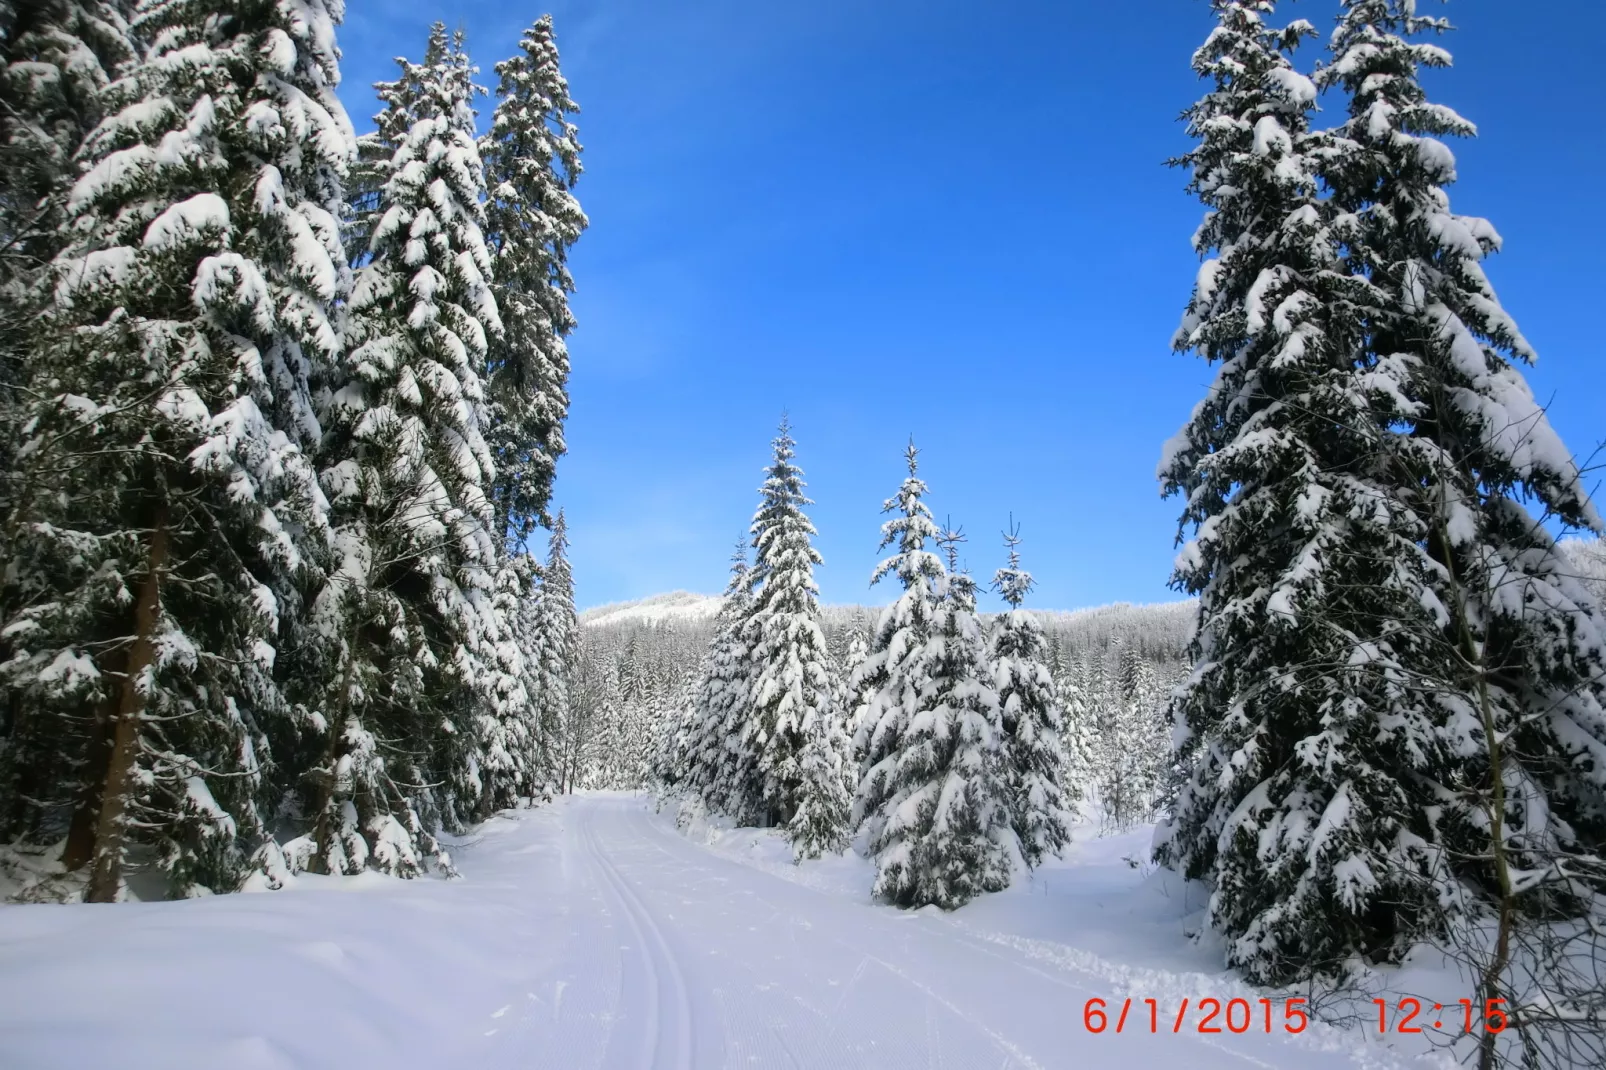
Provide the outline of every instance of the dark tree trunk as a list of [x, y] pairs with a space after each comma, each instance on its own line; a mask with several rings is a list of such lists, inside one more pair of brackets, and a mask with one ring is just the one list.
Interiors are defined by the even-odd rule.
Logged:
[[74, 809], [62, 858], [63, 867], [71, 873], [79, 870], [93, 859], [99, 818], [113, 747], [117, 705], [121, 695], [116, 691], [112, 691], [96, 705], [86, 749], [86, 760], [83, 772], [84, 783]]
[[120, 693], [94, 838], [93, 862], [85, 902], [115, 902], [122, 884], [126, 841], [126, 814], [138, 752], [140, 725], [148, 697], [139, 688], [139, 679], [154, 660], [156, 632], [160, 615], [161, 573], [167, 561], [169, 537], [165, 507], [158, 510], [149, 542], [147, 570], [135, 607], [135, 637], [129, 651]]

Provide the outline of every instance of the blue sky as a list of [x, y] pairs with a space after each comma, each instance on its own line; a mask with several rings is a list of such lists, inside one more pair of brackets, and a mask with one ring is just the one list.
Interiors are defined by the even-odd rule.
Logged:
[[[576, 101], [587, 170], [577, 192], [593, 223], [574, 252], [573, 409], [556, 494], [570, 516], [578, 599], [583, 607], [676, 589], [720, 590], [731, 548], [749, 520], [779, 414], [790, 410], [820, 534], [822, 596], [829, 602], [883, 602], [892, 592], [866, 587], [877, 557], [879, 507], [902, 479], [901, 446], [914, 434], [935, 513], [965, 527], [967, 564], [984, 578], [1002, 561], [998, 534], [1011, 512], [1022, 526], [1024, 562], [1040, 583], [1032, 604], [1057, 608], [1166, 599], [1178, 503], [1159, 499], [1154, 471], [1161, 445], [1180, 425], [1210, 379], [1206, 365], [1168, 349], [1198, 261], [1187, 243], [1201, 211], [1163, 161], [1188, 146], [1177, 115], [1200, 91], [1187, 60], [1211, 24], [1205, 0], [1002, 0], [987, 4], [938, 1], [548, 0], [533, 7], [469, 0], [450, 5], [354, 1], [343, 30], [345, 101], [360, 129], [377, 108], [368, 84], [391, 76], [393, 55], [419, 55], [431, 19], [463, 25], [487, 86], [524, 25], [550, 9]], [[1606, 217], [1598, 206], [1606, 151], [1599, 118], [1606, 71], [1597, 61], [1606, 15], [1600, 0], [1552, 0], [1537, 18], [1509, 0], [1421, 0], [1424, 11], [1451, 16], [1456, 69], [1430, 76], [1429, 92], [1480, 125], [1480, 139], [1455, 145], [1463, 178], [1451, 192], [1456, 211], [1489, 216], [1507, 242], [1488, 270], [1503, 299], [1542, 357], [1529, 380], [1570, 448], [1587, 456], [1606, 438], [1606, 363], [1599, 323], [1606, 304]], [[1297, 0], [1281, 11], [1329, 28], [1338, 0]]]

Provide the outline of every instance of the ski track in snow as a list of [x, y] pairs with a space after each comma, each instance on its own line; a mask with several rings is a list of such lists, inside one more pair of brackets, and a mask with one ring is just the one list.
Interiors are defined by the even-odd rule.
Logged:
[[[688, 839], [638, 797], [598, 793], [492, 820], [456, 852], [464, 881], [303, 878], [289, 891], [182, 903], [0, 908], [0, 1066], [22, 1070], [67, 1070], [92, 1065], [239, 1070], [361, 1067], [520, 1070], [1056, 1070], [1148, 1070], [1332, 1070], [1407, 1066], [1361, 1033], [1315, 1027], [1300, 1036], [1087, 1032], [1081, 1014], [1088, 998], [1125, 999], [1157, 998], [1173, 1013], [1179, 998], [1252, 993], [1227, 977], [1131, 965], [1039, 936], [1021, 910], [1089, 909], [1080, 900], [998, 896], [983, 910], [903, 912], [871, 902], [851, 859], [803, 867], [761, 863]], [[1057, 869], [1054, 881], [1098, 881], [1097, 869]]]
[[[695, 1066], [692, 1055], [692, 1020], [686, 982], [675, 953], [655, 918], [622, 875], [595, 834], [593, 813], [583, 811], [580, 817], [581, 834], [594, 866], [612, 892], [634, 936], [634, 945], [645, 975], [645, 994], [642, 1000], [645, 1026], [634, 1038], [623, 1028], [616, 1029], [611, 1040], [605, 1065], [660, 1070], [691, 1070]], [[639, 1052], [635, 1058], [628, 1057], [633, 1045]], [[619, 1021], [627, 1023], [629, 1011], [625, 1010]]]

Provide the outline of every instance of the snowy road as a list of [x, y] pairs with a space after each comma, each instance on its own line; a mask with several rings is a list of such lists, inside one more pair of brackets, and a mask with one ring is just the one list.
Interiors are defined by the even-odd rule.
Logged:
[[[840, 881], [810, 880], [810, 871], [759, 863], [689, 840], [639, 798], [598, 795], [490, 822], [458, 855], [464, 881], [304, 878], [293, 891], [182, 903], [0, 908], [0, 1065], [14, 1070], [100, 1066], [248, 1070], [317, 1067], [693, 1070], [708, 1068], [1135, 1068], [1324, 1070], [1389, 1064], [1364, 1036], [1314, 1026], [1301, 1036], [1189, 1032], [1150, 1034], [1141, 1009], [1122, 1033], [1089, 1034], [1081, 1015], [1087, 999], [1157, 998], [1172, 1012], [1183, 995], [1229, 997], [1226, 978], [1139, 968], [1108, 969], [1108, 959], [1006, 923], [1030, 904], [1045, 918], [1082, 900], [993, 896], [951, 916], [887, 909]], [[864, 873], [853, 859], [837, 859], [812, 872]], [[1065, 868], [1054, 879], [1086, 882], [1095, 870]]]

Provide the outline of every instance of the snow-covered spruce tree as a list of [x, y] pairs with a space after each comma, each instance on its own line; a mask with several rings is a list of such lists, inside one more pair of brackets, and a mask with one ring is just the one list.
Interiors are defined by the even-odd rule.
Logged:
[[[1230, 153], [1232, 122], [1198, 123], [1195, 183], [1216, 211], [1206, 222], [1206, 244], [1232, 250], [1283, 247], [1306, 219], [1332, 232], [1308, 247], [1322, 271], [1301, 273], [1305, 297], [1294, 303], [1270, 287], [1270, 267], [1240, 274], [1225, 251], [1184, 326], [1183, 343], [1225, 360], [1217, 385], [1161, 468], [1169, 489], [1186, 489], [1197, 537], [1179, 559], [1178, 582], [1202, 595], [1195, 670], [1177, 702], [1194, 771], [1157, 843], [1162, 859], [1215, 881], [1210, 920], [1229, 935], [1228, 958], [1261, 981], [1341, 968], [1355, 953], [1389, 958], [1439, 928], [1468, 885], [1499, 886], [1503, 855], [1538, 870], [1552, 844], [1599, 838], [1600, 776], [1602, 750], [1596, 618], [1567, 581], [1552, 544], [1515, 500], [1530, 494], [1568, 523], [1596, 524], [1571, 462], [1503, 353], [1525, 358], [1528, 349], [1493, 297], [1478, 262], [1497, 242], [1486, 222], [1450, 216], [1442, 185], [1454, 175], [1452, 157], [1431, 135], [1470, 130], [1456, 115], [1424, 101], [1415, 67], [1448, 61], [1441, 49], [1407, 43], [1398, 33], [1436, 27], [1397, 2], [1347, 2], [1324, 80], [1352, 92], [1351, 120], [1331, 137], [1288, 139], [1316, 150], [1281, 162], [1281, 175], [1305, 175], [1313, 162], [1333, 192], [1332, 204], [1298, 204], [1292, 214], [1244, 196], [1255, 176], [1254, 152]], [[1224, 230], [1220, 189], [1256, 211]], [[1290, 369], [1312, 370], [1329, 353], [1326, 372], [1292, 396]], [[1519, 797], [1530, 804], [1522, 818], [1506, 813]], [[1288, 76], [1262, 82], [1283, 96]], [[1314, 309], [1303, 334], [1287, 329]]]
[[346, 288], [334, 219], [352, 142], [338, 99], [333, 8], [320, 2], [288, 10], [148, 0], [135, 8], [131, 32], [150, 44], [114, 90], [119, 110], [103, 119], [81, 149], [84, 171], [64, 204], [70, 231], [51, 271], [56, 284], [46, 346], [36, 349], [26, 451], [49, 475], [50, 493], [20, 504], [11, 516], [18, 555], [74, 563], [55, 579], [65, 597], [32, 600], [6, 626], [16, 645], [6, 667], [15, 687], [77, 696], [86, 730], [76, 763], [83, 788], [66, 861], [89, 861], [88, 899], [104, 902], [121, 895], [128, 846], [146, 843], [177, 894], [233, 888], [262, 829], [258, 798], [266, 733], [281, 725], [289, 708], [274, 674], [277, 645], [295, 622], [297, 582], [326, 531], [321, 498], [303, 447], [317, 439], [307, 386], [310, 366], [333, 358], [339, 342], [329, 316]]
[[851, 677], [858, 669], [868, 655], [869, 647], [868, 628], [860, 628], [856, 621], [847, 638], [841, 660], [844, 677]]
[[854, 805], [855, 824], [868, 827], [867, 846], [878, 867], [874, 894], [906, 908], [931, 903], [953, 910], [981, 892], [1005, 888], [1020, 854], [1010, 823], [1000, 743], [997, 696], [988, 673], [985, 644], [969, 576], [948, 574], [939, 558], [924, 547], [938, 532], [923, 498], [927, 487], [917, 476], [917, 452], [911, 442], [906, 454], [910, 473], [897, 496], [885, 502], [884, 511], [898, 514], [883, 525], [882, 547], [897, 544], [898, 551], [878, 566], [871, 583], [895, 574], [905, 587], [902, 596], [882, 614], [871, 650], [859, 679], [875, 689], [855, 746], [866, 757]]
[[1065, 654], [1064, 642], [1060, 635], [1045, 636], [1045, 662], [1057, 686], [1063, 686], [1068, 680], [1069, 664]]
[[653, 753], [648, 784], [661, 805], [668, 799], [685, 797], [687, 773], [691, 767], [691, 757], [700, 721], [696, 705], [698, 677], [689, 673], [677, 686], [670, 700], [668, 709], [659, 726]]
[[385, 190], [393, 169], [396, 149], [405, 139], [419, 114], [413, 105], [425, 98], [422, 80], [428, 68], [424, 65], [404, 63], [394, 81], [375, 83], [373, 88], [387, 107], [372, 117], [376, 129], [357, 137], [356, 156], [348, 178], [342, 222], [344, 244], [349, 262], [354, 268], [366, 265], [372, 254], [374, 230], [388, 207]]
[[521, 54], [497, 64], [499, 102], [481, 149], [488, 177], [488, 239], [495, 261], [494, 290], [504, 326], [502, 335], [490, 341], [488, 393], [492, 419], [486, 436], [498, 469], [491, 489], [499, 531], [516, 543], [529, 535], [537, 523], [545, 523], [557, 459], [566, 450], [562, 431], [568, 408], [569, 357], [563, 340], [575, 325], [566, 297], [575, 288], [566, 265], [568, 251], [589, 223], [571, 192], [581, 173], [581, 147], [568, 116], [578, 111], [561, 71], [550, 14], [537, 20], [520, 39]]
[[1020, 567], [1018, 528], [1005, 534], [1009, 562], [995, 573], [993, 587], [1010, 607], [991, 624], [988, 657], [998, 697], [1011, 822], [1027, 865], [1036, 867], [1044, 858], [1057, 855], [1070, 838], [1071, 812], [1076, 802], [1077, 785], [1066, 782], [1067, 764], [1063, 741], [1065, 725], [1052, 677], [1044, 662], [1045, 646], [1039, 625], [1021, 606], [1033, 585], [1032, 577]]
[[1003, 733], [1002, 716], [984, 628], [977, 610], [975, 582], [958, 564], [958, 546], [965, 540], [962, 532], [946, 524], [938, 536], [949, 562], [939, 590], [938, 624], [925, 648], [930, 686], [922, 697], [922, 711], [930, 709], [930, 725], [918, 715], [905, 741], [915, 761], [902, 763], [909, 783], [918, 785], [922, 772], [931, 779], [910, 794], [917, 815], [927, 797], [934, 802], [924, 845], [927, 890], [916, 901], [932, 901], [952, 910], [981, 892], [1002, 889], [1024, 861], [1012, 823], [1011, 772]]
[[1399, 550], [1408, 525], [1369, 477], [1380, 439], [1376, 403], [1384, 391], [1354, 363], [1360, 340], [1345, 305], [1366, 282], [1343, 279], [1313, 169], [1331, 146], [1307, 127], [1315, 89], [1285, 58], [1310, 28], [1301, 22], [1279, 31], [1265, 24], [1269, 0], [1214, 0], [1220, 24], [1194, 58], [1194, 68], [1213, 87], [1186, 115], [1198, 145], [1182, 159], [1207, 212], [1194, 244], [1207, 258], [1175, 344], [1219, 363], [1215, 381], [1185, 428], [1168, 444], [1158, 472], [1166, 493], [1186, 496], [1181, 528], [1193, 534], [1176, 561], [1175, 586], [1199, 597], [1199, 621], [1189, 651], [1194, 671], [1174, 699], [1175, 736], [1193, 773], [1155, 837], [1158, 860], [1214, 885], [1207, 916], [1227, 938], [1227, 959], [1257, 981], [1281, 981], [1313, 971], [1336, 969], [1356, 951], [1384, 951], [1403, 929], [1395, 921], [1428, 906], [1421, 880], [1433, 867], [1420, 769], [1440, 748], [1430, 713], [1386, 667], [1417, 641], [1394, 623], [1421, 616], [1413, 597], [1425, 568]]
[[1116, 670], [1112, 685], [1103, 695], [1098, 718], [1099, 774], [1098, 782], [1105, 823], [1112, 829], [1123, 831], [1152, 819], [1164, 786], [1171, 756], [1165, 721], [1163, 691], [1152, 664], [1132, 644], [1118, 643], [1115, 648]]
[[857, 768], [862, 756], [856, 753], [855, 746], [861, 717], [866, 709], [870, 695], [856, 686], [869, 653], [870, 648], [867, 630], [860, 630], [856, 621], [842, 657], [839, 678], [841, 690], [838, 706], [842, 719], [842, 728], [848, 748], [845, 776], [851, 792], [857, 785]]
[[540, 633], [528, 627], [532, 617], [524, 610], [534, 594], [539, 567], [528, 553], [498, 554], [489, 612], [495, 627], [487, 633], [485, 646], [487, 715], [481, 720], [486, 734], [481, 743], [482, 810], [486, 812], [517, 807], [520, 799], [537, 796], [546, 779], [542, 769], [544, 753], [540, 730], [540, 712], [535, 701], [541, 675]]
[[563, 748], [560, 741], [572, 731], [570, 689], [580, 647], [579, 625], [575, 608], [572, 570], [567, 555], [569, 545], [565, 512], [560, 510], [553, 523], [538, 599], [529, 605], [536, 615], [534, 656], [540, 669], [532, 696], [537, 710], [537, 742], [539, 747], [534, 768], [543, 772], [544, 777], [562, 781], [554, 769], [561, 764], [557, 755]]
[[751, 568], [747, 559], [747, 539], [742, 539], [732, 557], [731, 572], [716, 621], [716, 632], [704, 665], [696, 701], [699, 720], [691, 753], [692, 768], [688, 778], [708, 809], [740, 820], [750, 816], [756, 802], [735, 790], [737, 773], [749, 766], [743, 742], [743, 728], [750, 702], [752, 669], [747, 624], [753, 606]]
[[899, 597], [879, 615], [867, 654], [850, 680], [850, 692], [863, 698], [855, 717], [854, 754], [860, 765], [850, 822], [856, 830], [868, 828], [872, 840], [878, 840], [898, 788], [893, 780], [898, 752], [926, 685], [924, 647], [933, 632], [937, 615], [937, 589], [945, 574], [940, 557], [925, 548], [940, 533], [923, 499], [928, 487], [918, 476], [918, 452], [911, 441], [904, 455], [910, 471], [896, 498], [885, 501], [882, 511], [898, 513], [882, 525], [881, 549], [896, 544], [897, 553], [880, 564], [872, 577], [872, 586], [888, 575], [895, 576], [903, 588]]
[[[3, 626], [29, 605], [55, 599], [78, 551], [61, 544], [66, 560], [43, 556], [27, 540], [27, 519], [39, 497], [51, 493], [69, 465], [57, 451], [43, 450], [26, 422], [49, 382], [32, 382], [48, 368], [34, 356], [52, 338], [44, 329], [54, 286], [49, 268], [67, 240], [65, 206], [76, 176], [75, 163], [85, 140], [118, 97], [109, 91], [135, 56], [123, 4], [57, 2], [0, 6], [0, 525], [0, 666], [10, 660], [14, 647]], [[68, 678], [64, 689], [34, 690], [25, 697], [0, 669], [0, 840], [51, 843], [60, 840], [59, 817], [84, 790], [73, 762], [83, 753], [81, 695], [88, 678]], [[81, 834], [74, 842], [79, 866], [87, 842]]]
[[378, 87], [387, 106], [379, 128], [395, 140], [366, 257], [350, 302], [348, 351], [327, 382], [323, 403], [329, 426], [322, 479], [335, 510], [341, 567], [319, 598], [331, 663], [325, 748], [310, 777], [313, 869], [351, 873], [369, 866], [404, 876], [416, 873], [431, 855], [447, 866], [431, 826], [459, 824], [481, 812], [480, 747], [496, 721], [491, 701], [498, 669], [488, 653], [503, 623], [492, 610], [498, 549], [487, 490], [495, 470], [482, 433], [484, 398], [481, 376], [488, 344], [501, 328], [489, 282], [492, 260], [483, 240], [484, 175], [474, 131], [474, 72], [460, 40], [435, 24], [421, 65], [401, 60], [401, 77]]
[[578, 787], [596, 749], [600, 744], [599, 735], [609, 698], [610, 683], [608, 665], [582, 633], [568, 682], [562, 734], [559, 738], [558, 791], [571, 794]]
[[788, 420], [783, 416], [751, 529], [755, 558], [749, 580], [756, 586], [745, 639], [750, 655], [751, 687], [742, 750], [755, 767], [747, 776], [757, 776], [766, 825], [786, 827], [798, 857], [813, 857], [845, 847], [849, 801], [841, 778], [842, 743], [835, 706], [837, 688], [823, 631], [813, 570], [822, 560], [810, 541], [815, 529], [802, 510], [808, 504]]
[[[1399, 624], [1421, 634], [1422, 652], [1401, 667], [1418, 679], [1435, 744], [1412, 770], [1432, 791], [1416, 805], [1434, 813], [1433, 840], [1454, 876], [1496, 906], [1504, 940], [1514, 914], [1586, 913], [1606, 882], [1606, 703], [1606, 616], [1543, 525], [1547, 519], [1574, 530], [1602, 531], [1601, 517], [1586, 495], [1577, 465], [1534, 398], [1519, 368], [1535, 356], [1482, 271], [1482, 260], [1501, 245], [1489, 221], [1452, 214], [1445, 187], [1456, 179], [1454, 155], [1438, 138], [1476, 133], [1470, 122], [1425, 97], [1417, 70], [1451, 63], [1443, 48], [1408, 38], [1449, 28], [1443, 20], [1418, 17], [1407, 0], [1347, 0], [1320, 82], [1350, 95], [1349, 115], [1323, 171], [1339, 213], [1335, 225], [1350, 276], [1363, 281], [1348, 312], [1365, 330], [1358, 362], [1387, 398], [1385, 437], [1376, 461], [1379, 491], [1409, 513], [1414, 541], [1394, 554], [1412, 559], [1410, 596], [1423, 609]], [[1403, 938], [1431, 926], [1433, 904], [1418, 915], [1395, 908], [1394, 927]], [[1501, 989], [1502, 950], [1482, 979], [1486, 998], [1520, 996]], [[1594, 877], [1577, 860], [1594, 857]], [[1394, 875], [1373, 874], [1385, 886]]]
[[[1094, 790], [1094, 759], [1097, 745], [1091, 701], [1079, 658], [1076, 672], [1066, 665], [1063, 652], [1055, 656], [1051, 650], [1049, 663], [1055, 701], [1061, 711], [1061, 729], [1060, 742], [1063, 758], [1062, 777], [1069, 818], [1074, 822], [1082, 811], [1082, 804], [1088, 801]], [[1056, 676], [1052, 668], [1053, 660], [1061, 661], [1061, 668]]]
[[603, 777], [597, 786], [617, 790], [638, 790], [646, 784], [650, 774], [658, 736], [658, 723], [669, 703], [671, 683], [647, 657], [639, 636], [632, 636], [617, 655], [615, 675], [619, 682], [620, 701], [617, 707], [617, 739], [603, 755]]
[[796, 760], [796, 777], [802, 787], [797, 796], [797, 808], [787, 826], [787, 833], [798, 860], [843, 851], [848, 843], [848, 823], [851, 805], [849, 758], [850, 744], [838, 720], [821, 718], [806, 726], [802, 749]]
[[[1087, 671], [1087, 658], [1070, 653], [1063, 635], [1055, 632], [1044, 635], [1042, 662], [1049, 672], [1054, 702], [1061, 711], [1060, 747], [1063, 758], [1062, 777], [1069, 818], [1073, 823], [1081, 814], [1081, 804], [1090, 799], [1095, 781], [1094, 764], [1097, 744], [1093, 713], [1093, 697]], [[1053, 618], [1037, 612], [1033, 617], [1041, 633]]]
[[594, 789], [611, 787], [613, 770], [617, 767], [623, 742], [622, 715], [623, 696], [619, 678], [617, 651], [591, 651], [589, 672], [589, 693], [583, 697], [590, 701], [585, 711], [587, 730], [581, 739], [574, 783], [576, 787]]

